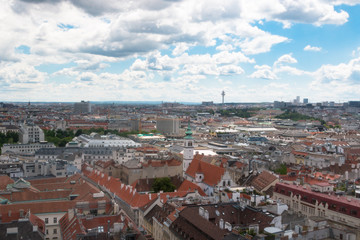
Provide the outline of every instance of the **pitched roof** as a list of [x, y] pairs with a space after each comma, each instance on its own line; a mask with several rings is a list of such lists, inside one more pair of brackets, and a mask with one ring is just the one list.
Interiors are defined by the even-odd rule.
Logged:
[[94, 182], [101, 186], [103, 186], [106, 188], [125, 202], [130, 206], [134, 208], [139, 208], [144, 206], [150, 202], [154, 199], [160, 197], [160, 200], [165, 203], [169, 198], [178, 197], [182, 197], [186, 196], [189, 192], [187, 191], [167, 192], [161, 193], [145, 194], [141, 194], [137, 192], [136, 188], [130, 185], [123, 184], [119, 179], [110, 176], [97, 170], [93, 170], [90, 166], [84, 165], [82, 170], [85, 175]]
[[7, 175], [0, 175], [0, 190], [5, 190], [8, 184], [12, 184], [15, 182]]
[[186, 172], [187, 175], [195, 179], [195, 174], [201, 170], [204, 176], [203, 182], [210, 186], [214, 186], [218, 184], [220, 182], [221, 178], [225, 172], [225, 169], [221, 167], [202, 161], [201, 160], [203, 156], [198, 154], [196, 154], [193, 159], [188, 168]]
[[206, 196], [205, 192], [197, 185], [185, 179], [181, 185], [178, 189], [178, 191], [186, 191], [193, 192], [193, 191], [197, 190], [200, 195], [205, 196]]
[[38, 202], [32, 203], [11, 204], [1, 205], [0, 206], [1, 222], [10, 222], [14, 220], [16, 220], [20, 218], [20, 211], [21, 209], [25, 211], [26, 212], [30, 211], [32, 214], [37, 214], [55, 212], [65, 212], [69, 209], [75, 207], [76, 202], [74, 201], [55, 201], [51, 202], [44, 202], [40, 204]]
[[278, 179], [276, 176], [267, 171], [264, 171], [258, 175], [251, 183], [251, 184], [256, 190], [261, 192], [264, 189], [274, 182], [274, 181]]

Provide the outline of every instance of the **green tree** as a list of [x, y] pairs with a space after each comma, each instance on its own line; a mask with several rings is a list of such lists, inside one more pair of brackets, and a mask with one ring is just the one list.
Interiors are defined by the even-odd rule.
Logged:
[[[18, 133], [14, 132], [7, 132], [6, 134], [0, 133], [0, 148], [4, 145], [2, 144], [11, 143], [15, 143], [19, 141], [19, 137]], [[1, 151], [0, 149], [0, 153], [1, 155]]]
[[152, 190], [155, 192], [163, 191], [166, 192], [173, 192], [176, 188], [174, 184], [172, 183], [170, 178], [169, 177], [165, 177], [163, 178], [157, 178], [155, 179], [153, 184], [152, 185]]
[[81, 135], [82, 133], [83, 135], [83, 130], [82, 129], [78, 129], [75, 134], [76, 137]]
[[281, 164], [279, 168], [275, 169], [274, 172], [281, 175], [286, 175], [287, 173], [287, 168], [285, 164]]

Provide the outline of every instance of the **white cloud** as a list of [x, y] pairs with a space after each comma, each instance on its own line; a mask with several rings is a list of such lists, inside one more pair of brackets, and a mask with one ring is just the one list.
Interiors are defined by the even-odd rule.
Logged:
[[[41, 0], [0, 0], [0, 61], [1, 95], [6, 89], [13, 91], [22, 84], [37, 96], [42, 96], [39, 91], [45, 89], [44, 98], [59, 98], [65, 93], [74, 99], [78, 92], [90, 97], [95, 96], [102, 99], [117, 96], [117, 90], [125, 97], [147, 96], [146, 89], [161, 88], [163, 92], [155, 92], [160, 96], [175, 96], [177, 92], [165, 93], [164, 89], [174, 87], [181, 74], [183, 97], [200, 87], [205, 94], [208, 86], [201, 88], [202, 81], [220, 76], [229, 82], [230, 77], [243, 74], [246, 67], [254, 63], [259, 55], [253, 58], [249, 55], [266, 53], [279, 44], [288, 44], [290, 40], [286, 37], [262, 30], [268, 21], [278, 21], [288, 27], [296, 23], [312, 24], [318, 26], [326, 24], [344, 24], [350, 16], [338, 5], [343, 4], [354, 5], [356, 0], [306, 0], [302, 1], [288, 0], [227, 1], [205, 0], [194, 1], [190, 0], [173, 1], [165, 0], [149, 0], [127, 1], [108, 0], [100, 3], [96, 0]], [[280, 73], [299, 76], [310, 75], [305, 71], [285, 65], [298, 62], [290, 53], [282, 56], [271, 66], [267, 65], [257, 66], [250, 77], [255, 78], [279, 79]], [[357, 68], [355, 62], [351, 67], [345, 64], [345, 68], [350, 68], [346, 74], [334, 66], [324, 66], [316, 75], [320, 82], [327, 81], [333, 82], [335, 78], [357, 79]], [[54, 74], [49, 69], [49, 73], [39, 71], [52, 63], [57, 70]], [[20, 46], [25, 46], [30, 50], [30, 54], [15, 50]], [[61, 80], [61, 76], [66, 77], [67, 83]], [[307, 46], [311, 51], [318, 47]], [[128, 62], [134, 63], [128, 68]], [[126, 66], [120, 70], [117, 66]], [[167, 81], [159, 81], [165, 77]], [[106, 88], [109, 92], [103, 93]]]
[[239, 44], [240, 47], [245, 54], [257, 54], [267, 52], [271, 51], [270, 50], [273, 45], [281, 43], [286, 41], [289, 40], [285, 37], [274, 35], [272, 35], [268, 33], [264, 33], [260, 36], [258, 36], [254, 38], [248, 38], [241, 42]]
[[172, 55], [177, 56], [182, 54], [188, 50], [189, 48], [188, 44], [184, 43], [181, 43], [177, 44], [172, 53]]
[[297, 61], [293, 56], [292, 58], [292, 53], [288, 54], [287, 54], [280, 56], [282, 57], [279, 57], [277, 61], [275, 61], [274, 65], [288, 64], [292, 64], [297, 63]]
[[278, 79], [278, 78], [274, 72], [272, 70], [270, 66], [266, 65], [260, 65], [262, 66], [256, 65], [254, 68], [258, 70], [256, 71], [249, 76], [251, 78], [255, 78], [266, 79], [273, 80]]
[[311, 51], [318, 52], [322, 50], [322, 48], [321, 47], [317, 47], [308, 45], [304, 47], [304, 51]]

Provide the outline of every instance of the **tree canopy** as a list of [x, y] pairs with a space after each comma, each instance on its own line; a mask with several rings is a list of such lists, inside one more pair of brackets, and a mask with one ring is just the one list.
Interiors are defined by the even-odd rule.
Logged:
[[176, 188], [174, 184], [172, 183], [170, 178], [169, 177], [166, 177], [162, 178], [157, 178], [155, 179], [153, 184], [152, 185], [152, 190], [155, 192], [161, 192], [159, 191], [168, 192], [173, 192]]
[[[19, 134], [15, 132], [10, 131], [5, 134], [4, 133], [0, 133], [0, 148], [4, 145], [2, 144], [11, 143], [17, 143], [19, 140]], [[0, 153], [1, 155], [1, 151], [0, 149]]]

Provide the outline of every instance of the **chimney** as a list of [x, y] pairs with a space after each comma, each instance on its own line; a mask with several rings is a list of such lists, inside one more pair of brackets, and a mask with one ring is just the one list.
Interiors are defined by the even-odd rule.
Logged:
[[20, 218], [23, 218], [24, 216], [24, 210], [22, 209], [19, 210], [20, 216]]
[[74, 210], [72, 209], [68, 209], [68, 217], [69, 221], [72, 221], [70, 220], [74, 218]]

